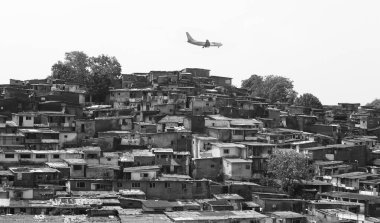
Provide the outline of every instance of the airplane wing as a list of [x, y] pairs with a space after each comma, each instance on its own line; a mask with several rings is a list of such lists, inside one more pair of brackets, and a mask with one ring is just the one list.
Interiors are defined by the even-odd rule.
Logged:
[[209, 40], [206, 40], [204, 47], [209, 47], [210, 45], [210, 44]]

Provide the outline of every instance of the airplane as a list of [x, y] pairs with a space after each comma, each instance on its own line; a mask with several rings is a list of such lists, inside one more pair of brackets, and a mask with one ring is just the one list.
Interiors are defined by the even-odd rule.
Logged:
[[194, 40], [188, 32], [186, 32], [187, 37], [188, 41], [187, 42], [194, 45], [201, 46], [203, 47], [201, 48], [206, 48], [208, 47], [215, 46], [219, 48], [219, 47], [223, 45], [222, 43], [216, 42], [211, 42], [208, 40], [205, 41], [207, 42], [203, 42]]

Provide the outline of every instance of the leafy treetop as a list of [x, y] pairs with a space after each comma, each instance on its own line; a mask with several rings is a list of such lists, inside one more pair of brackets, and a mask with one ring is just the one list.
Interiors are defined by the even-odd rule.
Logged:
[[115, 57], [112, 57], [104, 55], [100, 55], [96, 57], [88, 57], [84, 52], [78, 51], [66, 52], [64, 61], [59, 61], [52, 66], [51, 70], [52, 72], [51, 77], [64, 80], [68, 82], [73, 82], [82, 84], [86, 86], [89, 94], [91, 95], [94, 102], [103, 103], [108, 93], [109, 88], [114, 81], [120, 80], [121, 76], [121, 66]]

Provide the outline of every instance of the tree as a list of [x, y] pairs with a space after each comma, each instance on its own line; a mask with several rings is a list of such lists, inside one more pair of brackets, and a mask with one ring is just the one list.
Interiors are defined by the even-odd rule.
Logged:
[[52, 66], [52, 78], [62, 79], [68, 82], [73, 82], [82, 84], [86, 86], [88, 92], [92, 97], [94, 102], [100, 103], [104, 101], [108, 93], [109, 88], [114, 81], [120, 80], [121, 76], [121, 66], [115, 57], [112, 57], [104, 55], [100, 55], [96, 57], [89, 57], [84, 53], [80, 51], [74, 51], [65, 53], [65, 61], [59, 61]]
[[318, 98], [312, 94], [308, 93], [304, 93], [306, 94], [301, 95], [295, 100], [294, 104], [298, 106], [302, 106], [316, 108], [323, 108], [322, 104]]
[[272, 103], [279, 101], [280, 102], [284, 102], [293, 103], [294, 97], [297, 93], [293, 90], [293, 83], [290, 79], [280, 76], [272, 75], [270, 75], [265, 77], [264, 84], [264, 93], [269, 99]]
[[57, 79], [72, 80], [72, 82], [74, 70], [72, 70], [70, 66], [67, 65], [60, 61], [57, 62], [57, 63], [53, 65], [51, 69], [52, 73], [52, 77]]
[[297, 95], [297, 92], [293, 88], [293, 82], [289, 79], [281, 76], [271, 75], [263, 77], [258, 75], [251, 75], [251, 77], [247, 79], [242, 81], [242, 87], [250, 90], [252, 96], [263, 97], [269, 99], [269, 101], [273, 103], [276, 102], [284, 102], [293, 103], [293, 102]]
[[374, 106], [376, 108], [380, 108], [380, 99], [376, 99], [370, 103], [367, 104], [367, 106]]
[[112, 82], [121, 78], [121, 66], [115, 57], [110, 57], [103, 55], [96, 57], [90, 57], [89, 64], [92, 78], [89, 82], [89, 92], [93, 97], [93, 101], [98, 102], [102, 102], [105, 100], [106, 96], [109, 92], [109, 87], [111, 86]]
[[252, 75], [247, 79], [242, 81], [242, 88], [244, 88], [249, 89], [252, 95], [252, 96], [263, 97], [264, 95], [263, 88], [264, 84], [264, 80], [263, 77], [255, 74], [253, 75]]
[[62, 79], [66, 81], [80, 83], [85, 85], [90, 78], [89, 75], [89, 58], [84, 52], [78, 51], [74, 51], [65, 53], [65, 61], [59, 61], [52, 66], [52, 78]]
[[287, 151], [276, 150], [270, 157], [268, 160], [267, 171], [268, 175], [272, 178], [281, 182], [281, 188], [287, 192], [291, 192], [295, 185], [303, 180], [310, 180], [313, 178], [314, 168], [309, 162], [306, 156], [297, 152], [293, 150], [285, 150]]

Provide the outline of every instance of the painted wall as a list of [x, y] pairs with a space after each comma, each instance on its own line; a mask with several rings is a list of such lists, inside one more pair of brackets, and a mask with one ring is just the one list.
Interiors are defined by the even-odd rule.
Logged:
[[[138, 172], [132, 172], [131, 175], [131, 180], [149, 180], [155, 178], [156, 178], [157, 174], [157, 171], [140, 171]], [[147, 174], [147, 176], [144, 175]]]
[[74, 145], [78, 143], [77, 138], [77, 132], [60, 132], [59, 137], [59, 144], [60, 148], [62, 148], [66, 145]]
[[223, 160], [223, 172], [225, 176], [227, 179], [240, 180], [246, 180], [251, 179], [251, 166], [252, 164], [247, 162], [245, 163], [233, 163], [226, 160]]

